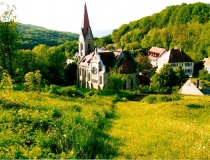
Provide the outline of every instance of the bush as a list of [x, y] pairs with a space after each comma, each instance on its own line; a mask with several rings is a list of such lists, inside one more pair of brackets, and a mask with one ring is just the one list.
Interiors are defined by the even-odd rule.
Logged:
[[83, 91], [82, 93], [79, 89], [78, 91], [75, 87], [68, 86], [70, 87], [64, 87], [58, 90], [59, 94], [62, 95], [72, 97], [79, 97], [84, 98], [85, 97]]
[[181, 99], [180, 95], [176, 94], [171, 94], [173, 95], [161, 95], [158, 100], [161, 102], [167, 102], [172, 101], [176, 101]]
[[157, 97], [153, 95], [149, 95], [150, 96], [146, 96], [144, 99], [144, 101], [150, 104], [155, 103], [157, 101]]

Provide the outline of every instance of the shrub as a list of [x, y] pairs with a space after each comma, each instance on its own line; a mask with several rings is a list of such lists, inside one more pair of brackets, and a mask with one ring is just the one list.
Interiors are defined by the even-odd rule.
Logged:
[[33, 72], [29, 72], [25, 75], [24, 80], [25, 78], [25, 82], [24, 84], [26, 87], [28, 91], [39, 91], [40, 89], [41, 79], [41, 75], [39, 70], [35, 71], [33, 74]]
[[1, 87], [2, 88], [6, 91], [12, 91], [13, 89], [13, 85], [11, 76], [8, 74], [6, 70], [3, 70], [2, 72], [1, 85], [0, 83]]
[[55, 109], [54, 110], [52, 117], [54, 118], [58, 118], [62, 117], [63, 114], [62, 114], [61, 110]]
[[143, 100], [148, 103], [151, 104], [156, 102], [157, 101], [157, 97], [153, 95], [148, 95], [150, 96], [146, 96]]
[[72, 97], [79, 97], [84, 98], [85, 97], [83, 92], [81, 92], [81, 91], [76, 89], [76, 88], [70, 86], [68, 87], [64, 87], [58, 90], [60, 96], [61, 95]]
[[176, 101], [181, 99], [180, 95], [176, 94], [171, 94], [173, 95], [161, 95], [158, 100], [161, 102], [167, 102], [172, 101]]

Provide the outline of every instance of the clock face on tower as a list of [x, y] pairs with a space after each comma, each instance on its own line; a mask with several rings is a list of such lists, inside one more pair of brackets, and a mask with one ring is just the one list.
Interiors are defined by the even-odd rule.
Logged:
[[92, 72], [93, 74], [97, 74], [97, 68], [96, 67], [92, 67]]

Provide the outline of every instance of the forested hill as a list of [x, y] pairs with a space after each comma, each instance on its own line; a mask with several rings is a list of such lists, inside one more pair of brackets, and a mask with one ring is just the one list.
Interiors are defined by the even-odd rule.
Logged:
[[153, 46], [162, 47], [168, 49], [178, 46], [179, 48], [183, 49], [196, 61], [200, 60], [204, 57], [210, 56], [210, 4], [198, 2], [199, 3], [188, 4], [184, 3], [179, 5], [170, 6], [158, 13], [140, 19], [123, 25], [119, 28], [113, 31], [111, 36], [113, 41], [125, 49], [129, 47], [132, 51], [139, 48], [143, 48], [148, 49]]
[[17, 29], [21, 37], [20, 46], [21, 49], [32, 49], [39, 44], [45, 44], [48, 46], [57, 46], [66, 42], [67, 41], [78, 40], [79, 35], [74, 33], [68, 32], [63, 32], [59, 31], [51, 30], [45, 28], [32, 25], [18, 23]]

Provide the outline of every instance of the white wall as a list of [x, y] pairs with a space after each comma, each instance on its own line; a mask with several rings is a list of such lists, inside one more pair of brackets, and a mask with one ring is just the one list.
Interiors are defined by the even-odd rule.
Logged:
[[[194, 62], [181, 62], [177, 63], [167, 63], [173, 68], [174, 68], [178, 66], [178, 65], [182, 66], [182, 68], [188, 76], [192, 77], [194, 72]], [[166, 62], [158, 61], [158, 71], [162, 68], [165, 63], [166, 65]]]

